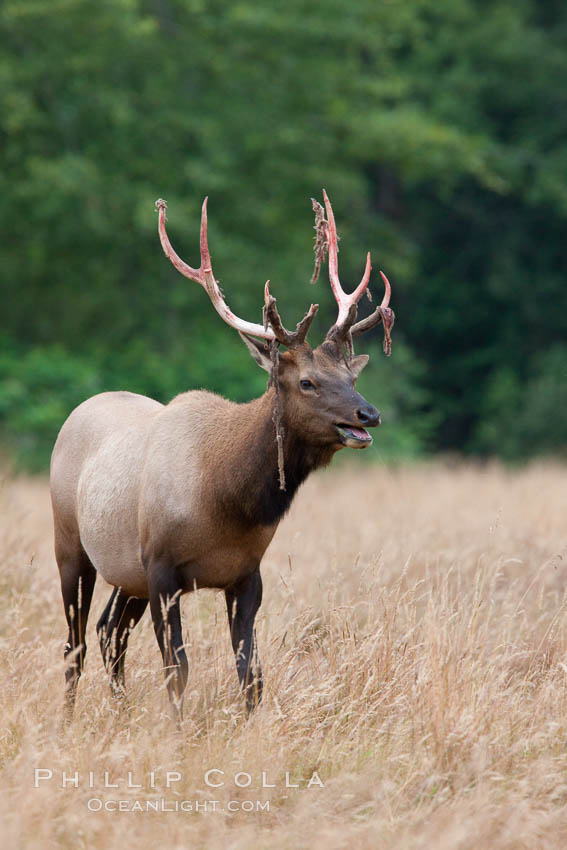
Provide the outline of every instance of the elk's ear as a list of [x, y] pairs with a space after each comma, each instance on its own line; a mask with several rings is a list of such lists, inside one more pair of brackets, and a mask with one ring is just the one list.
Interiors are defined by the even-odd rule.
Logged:
[[266, 371], [271, 373], [272, 363], [270, 356], [269, 346], [263, 340], [259, 340], [252, 336], [239, 331], [239, 335], [246, 345], [257, 364]]
[[349, 365], [350, 371], [354, 374], [355, 379], [359, 377], [360, 374], [367, 364], [369, 360], [369, 355], [365, 354], [355, 356], [350, 360]]

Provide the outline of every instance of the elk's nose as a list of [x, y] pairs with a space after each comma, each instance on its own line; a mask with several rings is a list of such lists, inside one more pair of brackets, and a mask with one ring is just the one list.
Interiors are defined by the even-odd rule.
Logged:
[[374, 427], [380, 425], [381, 420], [379, 411], [371, 405], [366, 405], [359, 408], [356, 413], [359, 423], [364, 426]]

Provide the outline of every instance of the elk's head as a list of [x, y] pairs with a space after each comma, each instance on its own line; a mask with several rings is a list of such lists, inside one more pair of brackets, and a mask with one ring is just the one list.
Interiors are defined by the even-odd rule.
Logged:
[[201, 266], [196, 270], [183, 262], [171, 246], [165, 228], [166, 203], [162, 199], [155, 202], [159, 215], [159, 235], [164, 252], [179, 272], [205, 287], [215, 308], [224, 321], [237, 330], [259, 365], [271, 374], [270, 380], [276, 391], [276, 419], [280, 420], [280, 427], [291, 428], [310, 446], [333, 449], [349, 448], [365, 448], [373, 442], [366, 428], [380, 425], [380, 413], [356, 391], [356, 380], [368, 361], [368, 355], [354, 355], [353, 338], [382, 322], [384, 330], [384, 352], [390, 355], [390, 333], [394, 320], [394, 312], [389, 308], [390, 286], [385, 274], [381, 273], [386, 289], [381, 305], [367, 318], [357, 322], [357, 304], [368, 286], [371, 268], [369, 253], [363, 278], [352, 294], [345, 294], [339, 279], [337, 233], [332, 207], [324, 190], [325, 209], [313, 200], [316, 223], [316, 278], [321, 260], [328, 251], [329, 276], [332, 290], [338, 305], [338, 316], [322, 344], [313, 350], [305, 339], [318, 307], [313, 304], [292, 333], [284, 328], [267, 281], [264, 292], [264, 321], [262, 325], [245, 321], [234, 315], [227, 305], [213, 274], [207, 239], [207, 199], [203, 202], [200, 235]]

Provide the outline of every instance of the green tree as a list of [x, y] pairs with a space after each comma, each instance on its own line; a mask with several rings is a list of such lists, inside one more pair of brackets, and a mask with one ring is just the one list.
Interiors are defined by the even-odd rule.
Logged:
[[[380, 363], [378, 332], [366, 343], [373, 356], [371, 398], [389, 411], [382, 438], [392, 453], [446, 448], [519, 457], [534, 453], [533, 439], [518, 431], [512, 451], [500, 407], [511, 403], [502, 373], [518, 386], [560, 375], [556, 360], [545, 353], [564, 342], [564, 231], [567, 202], [565, 130], [567, 8], [557, 2], [450, 0], [262, 3], [189, 0], [5, 0], [0, 9], [0, 189], [0, 210], [6, 226], [2, 244], [0, 413], [3, 436], [31, 462], [44, 464], [63, 414], [93, 389], [131, 388], [165, 400], [187, 387], [206, 386], [243, 400], [264, 387], [235, 334], [221, 325], [202, 290], [177, 274], [164, 259], [157, 240], [154, 201], [159, 195], [169, 200], [169, 228], [174, 245], [188, 261], [197, 262], [199, 208], [204, 195], [209, 194], [210, 243], [215, 268], [234, 311], [258, 321], [263, 281], [269, 276], [285, 321], [292, 324], [312, 299], [322, 303], [314, 340], [333, 322], [334, 306], [327, 286], [307, 287], [312, 265], [312, 215], [308, 198], [328, 188], [342, 235], [341, 274], [346, 286], [359, 280], [366, 249], [393, 280], [397, 321], [392, 362]], [[541, 417], [540, 446], [561, 450], [551, 424]], [[535, 389], [531, 405], [547, 404]], [[52, 365], [38, 368], [42, 356]]]

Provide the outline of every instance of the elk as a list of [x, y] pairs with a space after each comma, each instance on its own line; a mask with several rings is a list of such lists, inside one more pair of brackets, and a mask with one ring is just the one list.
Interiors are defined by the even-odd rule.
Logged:
[[86, 654], [85, 631], [97, 573], [114, 588], [96, 628], [113, 693], [123, 695], [125, 686], [124, 664], [129, 636], [149, 604], [163, 663], [172, 715], [180, 722], [188, 669], [180, 618], [180, 595], [203, 587], [224, 590], [238, 677], [249, 711], [262, 699], [262, 676], [253, 624], [262, 599], [261, 561], [265, 551], [300, 485], [312, 471], [327, 464], [341, 448], [365, 449], [373, 440], [366, 429], [380, 424], [380, 413], [355, 390], [356, 381], [369, 356], [353, 354], [353, 338], [383, 322], [387, 355], [394, 315], [389, 306], [390, 286], [384, 274], [385, 299], [369, 317], [357, 322], [357, 305], [369, 282], [371, 269], [369, 253], [363, 278], [352, 294], [345, 293], [339, 280], [337, 232], [331, 203], [323, 191], [325, 208], [313, 200], [316, 217], [316, 274], [327, 252], [330, 284], [338, 306], [338, 316], [322, 344], [313, 350], [305, 339], [319, 305], [312, 305], [292, 333], [284, 328], [267, 281], [264, 293], [263, 325], [241, 320], [229, 309], [213, 273], [207, 238], [207, 198], [203, 201], [200, 232], [200, 268], [191, 268], [174, 252], [166, 232], [166, 201], [157, 200], [159, 237], [165, 254], [181, 274], [204, 287], [221, 318], [239, 333], [257, 363], [271, 375], [265, 394], [249, 403], [237, 404], [204, 390], [184, 392], [165, 405], [144, 396], [123, 391], [98, 394], [79, 405], [63, 424], [52, 453], [50, 477], [56, 557], [69, 636], [65, 647], [66, 711], [70, 718]]

